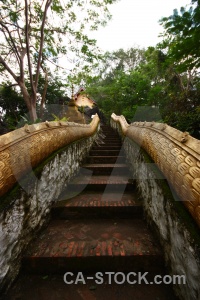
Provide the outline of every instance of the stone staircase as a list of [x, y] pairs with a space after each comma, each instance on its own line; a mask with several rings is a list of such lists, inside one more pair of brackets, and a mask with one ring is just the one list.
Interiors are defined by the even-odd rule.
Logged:
[[[143, 219], [142, 202], [139, 198], [133, 181], [130, 175], [119, 136], [113, 129], [104, 125], [102, 129], [105, 136], [104, 143], [93, 147], [81, 168], [79, 173], [70, 183], [61, 196], [60, 201], [52, 208], [52, 219], [48, 226], [29, 247], [23, 258], [21, 274], [4, 299], [72, 299], [98, 300], [107, 298], [114, 299], [128, 299], [157, 300], [176, 299], [173, 294], [171, 286], [165, 285], [156, 285], [151, 283], [155, 274], [166, 274], [162, 252], [157, 242]], [[123, 279], [123, 275], [130, 272], [139, 272], [143, 273], [148, 272], [147, 278], [150, 284], [143, 282], [139, 284], [119, 284]], [[82, 272], [85, 281], [78, 284], [65, 284], [62, 275], [67, 272], [71, 272], [75, 275], [67, 278], [75, 280], [78, 272]], [[103, 284], [95, 283], [95, 272], [103, 272]], [[106, 272], [123, 272], [117, 276], [118, 284], [114, 281], [114, 273], [111, 283]], [[132, 281], [138, 277], [130, 277]]]

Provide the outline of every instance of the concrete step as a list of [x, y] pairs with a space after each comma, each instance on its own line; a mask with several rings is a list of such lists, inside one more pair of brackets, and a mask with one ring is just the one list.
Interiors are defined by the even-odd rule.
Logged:
[[89, 154], [89, 156], [116, 156], [120, 155], [120, 156], [124, 155], [124, 151], [123, 150], [119, 151], [121, 150], [94, 150], [92, 149]]
[[[21, 273], [17, 283], [10, 290], [5, 297], [2, 296], [1, 300], [18, 300], [16, 299], [25, 300], [65, 300], [101, 300], [105, 299], [116, 300], [168, 300], [178, 300], [173, 293], [171, 285], [162, 284], [160, 285], [150, 284], [148, 285], [142, 282], [142, 284], [130, 284], [126, 281], [123, 285], [114, 282], [113, 277], [110, 285], [108, 279], [108, 275], [104, 275], [102, 284], [97, 284], [94, 279], [96, 275], [95, 273], [83, 273], [85, 282], [79, 282], [75, 283], [77, 275], [67, 277], [68, 281], [72, 280], [74, 284], [66, 284], [63, 279], [63, 275], [57, 274], [43, 276], [35, 274], [26, 274]], [[134, 280], [134, 278], [130, 276], [130, 280]], [[119, 281], [123, 278], [119, 276]]]
[[126, 159], [125, 156], [107, 156], [103, 155], [105, 156], [88, 156], [86, 160], [87, 165], [88, 164], [92, 163], [90, 164], [97, 164], [95, 163], [100, 164], [100, 163], [103, 164], [108, 163], [112, 164], [117, 162], [118, 163], [125, 163]]
[[122, 145], [121, 141], [106, 139], [105, 139], [101, 141], [105, 144], [117, 145], [115, 144], [119, 145], [118, 144]]
[[109, 126], [101, 126], [101, 129], [106, 132], [110, 131], [118, 133], [117, 132], [117, 131]]
[[136, 191], [132, 192], [126, 192], [122, 194], [112, 192], [104, 193], [92, 191], [82, 192], [81, 194], [77, 194], [74, 192], [69, 193], [69, 190], [66, 194], [67, 199], [57, 202], [52, 209], [52, 218], [61, 219], [70, 219], [107, 218], [113, 218], [113, 216], [120, 218], [142, 218], [143, 212], [142, 202], [139, 197]]
[[49, 225], [30, 246], [24, 256], [22, 262], [23, 271], [42, 274], [59, 273], [64, 273], [68, 271], [78, 272], [87, 270], [87, 272], [100, 271], [129, 271], [159, 272], [164, 270], [164, 262], [162, 254], [159, 247], [143, 221], [139, 219], [132, 220], [122, 219], [92, 219], [88, 220], [52, 220]]
[[103, 140], [103, 143], [107, 145], [113, 146], [117, 145], [121, 145], [122, 144], [121, 141], [113, 141], [107, 140]]
[[116, 142], [115, 141], [121, 142], [121, 139], [119, 137], [107, 136], [102, 140], [107, 140]]
[[105, 138], [104, 139], [118, 140], [122, 141], [121, 140], [121, 139], [119, 135], [109, 134], [104, 134]]
[[105, 188], [108, 191], [115, 191], [122, 192], [130, 190], [128, 191], [133, 191], [135, 187], [135, 181], [130, 178], [130, 176], [126, 175], [92, 175], [92, 171], [85, 169], [90, 172], [91, 172], [91, 174], [87, 175], [79, 173], [76, 177], [74, 177], [68, 185], [67, 188], [70, 192], [77, 191], [75, 192], [80, 193], [84, 190], [96, 190], [104, 192]]
[[91, 164], [86, 164], [82, 165], [81, 174], [85, 174], [85, 170], [91, 170], [93, 175], [107, 175], [114, 174], [119, 176], [120, 175], [128, 175], [130, 172], [127, 166], [127, 164], [113, 163], [107, 163], [101, 164], [103, 163], [97, 163], [93, 164], [89, 163]]
[[119, 134], [114, 132], [103, 132], [103, 134], [107, 137], [116, 138], [120, 138]]
[[120, 140], [114, 140], [108, 139], [104, 139], [101, 141], [107, 144], [109, 143], [116, 144], [122, 144], [122, 141]]
[[102, 144], [101, 145], [92, 147], [92, 150], [118, 150], [118, 151], [124, 148], [121, 147], [123, 146], [121, 145], [112, 145], [114, 146], [110, 145]]

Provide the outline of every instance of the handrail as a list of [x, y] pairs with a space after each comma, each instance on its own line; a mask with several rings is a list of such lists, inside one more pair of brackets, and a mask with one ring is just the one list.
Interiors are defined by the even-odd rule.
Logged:
[[200, 226], [200, 141], [192, 137], [186, 132], [184, 133], [164, 123], [148, 122], [135, 122], [131, 124], [127, 124], [124, 117], [112, 114], [111, 119], [111, 126], [115, 127], [119, 126], [124, 136], [129, 138], [141, 146], [150, 156], [158, 166], [172, 186], [199, 226]]
[[41, 123], [30, 125], [25, 125], [24, 127], [5, 134], [0, 137], [0, 196], [4, 195], [7, 192], [13, 187], [13, 185], [29, 171], [36, 166], [55, 151], [62, 148], [75, 141], [89, 137], [94, 134], [97, 129], [100, 120], [96, 114], [95, 116], [90, 124], [79, 124], [71, 122], [56, 121], [48, 122], [48, 121]]

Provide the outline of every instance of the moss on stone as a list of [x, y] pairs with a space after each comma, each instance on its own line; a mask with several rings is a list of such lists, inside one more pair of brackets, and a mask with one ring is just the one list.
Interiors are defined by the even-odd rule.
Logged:
[[[148, 169], [149, 167], [155, 176], [155, 178], [164, 178], [162, 179], [155, 179], [156, 182], [159, 186], [163, 192], [164, 197], [166, 201], [170, 201], [170, 202], [178, 217], [182, 225], [187, 229], [190, 234], [191, 239], [191, 243], [200, 250], [200, 230], [197, 224], [187, 209], [184, 205], [183, 202], [176, 193], [173, 188], [169, 183], [162, 172], [158, 167], [150, 156], [144, 149], [139, 146], [140, 147], [138, 155], [143, 157], [144, 161], [144, 162], [148, 164]], [[138, 147], [138, 144], [131, 140], [132, 139], [127, 138], [128, 142], [134, 146], [132, 147]]]
[[[56, 155], [60, 154], [65, 151], [71, 146], [75, 144], [81, 143], [82, 141], [86, 140], [85, 138], [81, 138], [81, 139], [75, 141], [53, 152], [49, 157], [44, 159], [38, 166], [34, 168], [22, 178], [23, 186], [27, 186], [35, 183], [31, 182], [32, 179], [30, 175], [32, 174], [38, 178], [39, 180], [45, 165], [46, 165], [56, 157]], [[0, 213], [5, 210], [9, 208], [14, 202], [18, 197], [19, 199], [23, 190], [21, 186], [22, 185], [17, 182], [6, 194], [1, 197], [0, 202]], [[92, 137], [97, 133], [98, 129], [97, 129], [94, 134], [88, 137], [87, 138], [87, 139]]]

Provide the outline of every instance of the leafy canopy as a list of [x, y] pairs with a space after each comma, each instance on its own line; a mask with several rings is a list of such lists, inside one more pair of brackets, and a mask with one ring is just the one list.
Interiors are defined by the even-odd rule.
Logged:
[[160, 23], [164, 28], [164, 32], [160, 35], [163, 37], [163, 41], [160, 45], [161, 49], [165, 49], [168, 51], [168, 55], [170, 59], [178, 64], [178, 68], [180, 71], [184, 71], [188, 69], [196, 68], [200, 67], [200, 6], [197, 0], [193, 0], [189, 7], [181, 7], [179, 12], [177, 9], [174, 10], [173, 15], [161, 19]]

